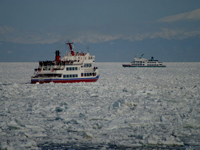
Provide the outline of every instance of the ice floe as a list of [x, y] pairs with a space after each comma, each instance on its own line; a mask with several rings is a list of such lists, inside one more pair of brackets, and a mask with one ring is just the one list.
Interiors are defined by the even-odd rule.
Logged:
[[104, 149], [149, 148], [196, 148], [200, 148], [200, 67], [200, 63], [168, 63], [166, 68], [123, 68], [120, 63], [97, 63], [101, 73], [98, 82], [94, 83], [39, 84], [30, 84], [30, 78], [37, 63], [0, 63], [0, 68], [7, 68], [0, 77], [0, 149], [59, 149], [63, 148], [80, 149], [88, 148], [95, 149]]

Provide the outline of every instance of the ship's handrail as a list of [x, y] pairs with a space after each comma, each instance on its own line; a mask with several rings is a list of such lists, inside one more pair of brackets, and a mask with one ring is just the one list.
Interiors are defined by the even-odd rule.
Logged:
[[[78, 60], [70, 60], [68, 61], [39, 61], [39, 65], [42, 66], [46, 66], [59, 65], [73, 65], [71, 64], [75, 65], [77, 65], [73, 63], [76, 62], [81, 62]], [[78, 63], [81, 64], [83, 63]]]

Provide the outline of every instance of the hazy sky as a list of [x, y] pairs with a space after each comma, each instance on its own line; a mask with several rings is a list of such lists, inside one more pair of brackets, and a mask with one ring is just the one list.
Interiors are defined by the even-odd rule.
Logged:
[[[123, 40], [131, 42], [141, 41], [149, 39], [153, 39], [160, 38], [168, 40], [182, 40], [193, 37], [200, 37], [200, 0], [0, 0], [0, 45], [5, 43], [9, 46], [8, 44], [51, 44], [57, 42], [64, 42], [68, 40], [72, 41], [75, 43], [80, 43], [89, 45], [92, 44], [103, 44], [106, 42], [115, 43], [115, 40]], [[4, 50], [0, 49], [1, 53], [12, 53], [12, 49], [8, 50]]]

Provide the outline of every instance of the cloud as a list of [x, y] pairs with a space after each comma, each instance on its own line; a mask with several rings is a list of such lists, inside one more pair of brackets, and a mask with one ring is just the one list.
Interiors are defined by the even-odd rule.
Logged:
[[69, 40], [74, 42], [75, 44], [76, 42], [83, 43], [98, 43], [110, 41], [118, 39], [122, 37], [122, 35], [120, 34], [103, 34], [103, 33], [91, 30], [75, 30], [70, 31], [63, 35], [55, 32], [51, 32], [46, 33], [25, 31], [17, 30], [13, 28], [5, 26], [0, 26], [0, 41], [17, 43], [26, 44], [34, 44], [38, 43], [43, 44], [50, 44], [56, 42], [63, 41], [61, 42]]
[[171, 23], [176, 21], [187, 20], [200, 20], [200, 9], [198, 9], [188, 12], [175, 15], [165, 17], [158, 20], [160, 22], [164, 22]]
[[4, 26], [0, 26], [0, 42], [2, 41], [7, 42], [11, 42], [25, 44], [37, 44], [35, 43], [44, 44], [51, 44], [57, 42], [66, 42], [69, 40], [75, 43], [80, 43], [84, 44], [97, 43], [109, 42], [111, 43], [115, 40], [119, 39], [133, 41], [140, 41], [144, 40], [149, 39], [161, 38], [170, 40], [174, 39], [178, 39], [179, 40], [189, 38], [189, 37], [200, 36], [200, 32], [199, 27], [195, 29], [191, 28], [178, 27], [174, 28], [161, 24], [157, 22], [153, 23], [146, 31], [146, 26], [141, 26], [140, 29], [137, 25], [137, 30], [133, 29], [134, 28], [133, 26], [125, 28], [121, 28], [124, 29], [118, 32], [109, 28], [109, 34], [106, 30], [105, 32], [103, 26], [101, 29], [97, 28], [89, 29], [90, 28], [78, 29], [70, 29], [66, 27], [66, 28], [62, 29], [62, 31], [58, 32], [56, 30], [45, 32], [36, 32], [17, 30], [13, 28]]
[[33, 44], [37, 43], [44, 44], [48, 44], [52, 43], [57, 42], [58, 38], [57, 35], [56, 35], [52, 33], [45, 33], [35, 32], [25, 31], [17, 30], [13, 28], [6, 26], [0, 26], [0, 41], [9, 42], [25, 44]]
[[159, 38], [157, 37], [170, 40], [175, 39], [181, 40], [184, 39], [191, 37], [198, 36], [200, 35], [200, 31], [196, 30], [192, 31], [186, 31], [183, 29], [172, 29], [164, 28], [159, 32], [157, 32], [150, 35], [150, 39]]
[[94, 33], [91, 34], [92, 33], [87, 33], [83, 35], [75, 35], [77, 36], [72, 39], [76, 44], [76, 42], [83, 43], [83, 44], [86, 43], [98, 43], [112, 41], [120, 38], [124, 35], [116, 34], [112, 34], [114, 35], [108, 34], [110, 35], [106, 34]]
[[184, 29], [175, 29], [163, 28], [161, 29], [160, 30], [160, 31], [153, 32], [149, 32], [145, 33], [137, 34], [131, 36], [123, 37], [124, 40], [135, 41], [141, 41], [147, 39], [151, 39], [160, 38], [170, 40], [177, 39], [175, 40], [180, 40], [185, 39], [191, 37], [200, 36], [200, 32], [199, 30], [187, 31]]

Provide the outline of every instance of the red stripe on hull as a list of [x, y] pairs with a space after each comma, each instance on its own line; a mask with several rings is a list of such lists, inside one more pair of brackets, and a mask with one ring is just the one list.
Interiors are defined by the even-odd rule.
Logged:
[[38, 83], [37, 82], [41, 84], [46, 83], [51, 83], [49, 82], [58, 83], [71, 83], [86, 82], [95, 82], [99, 79], [97, 78], [93, 78], [95, 79], [86, 79], [72, 80], [54, 80], [40, 81], [31, 81], [32, 84]]

